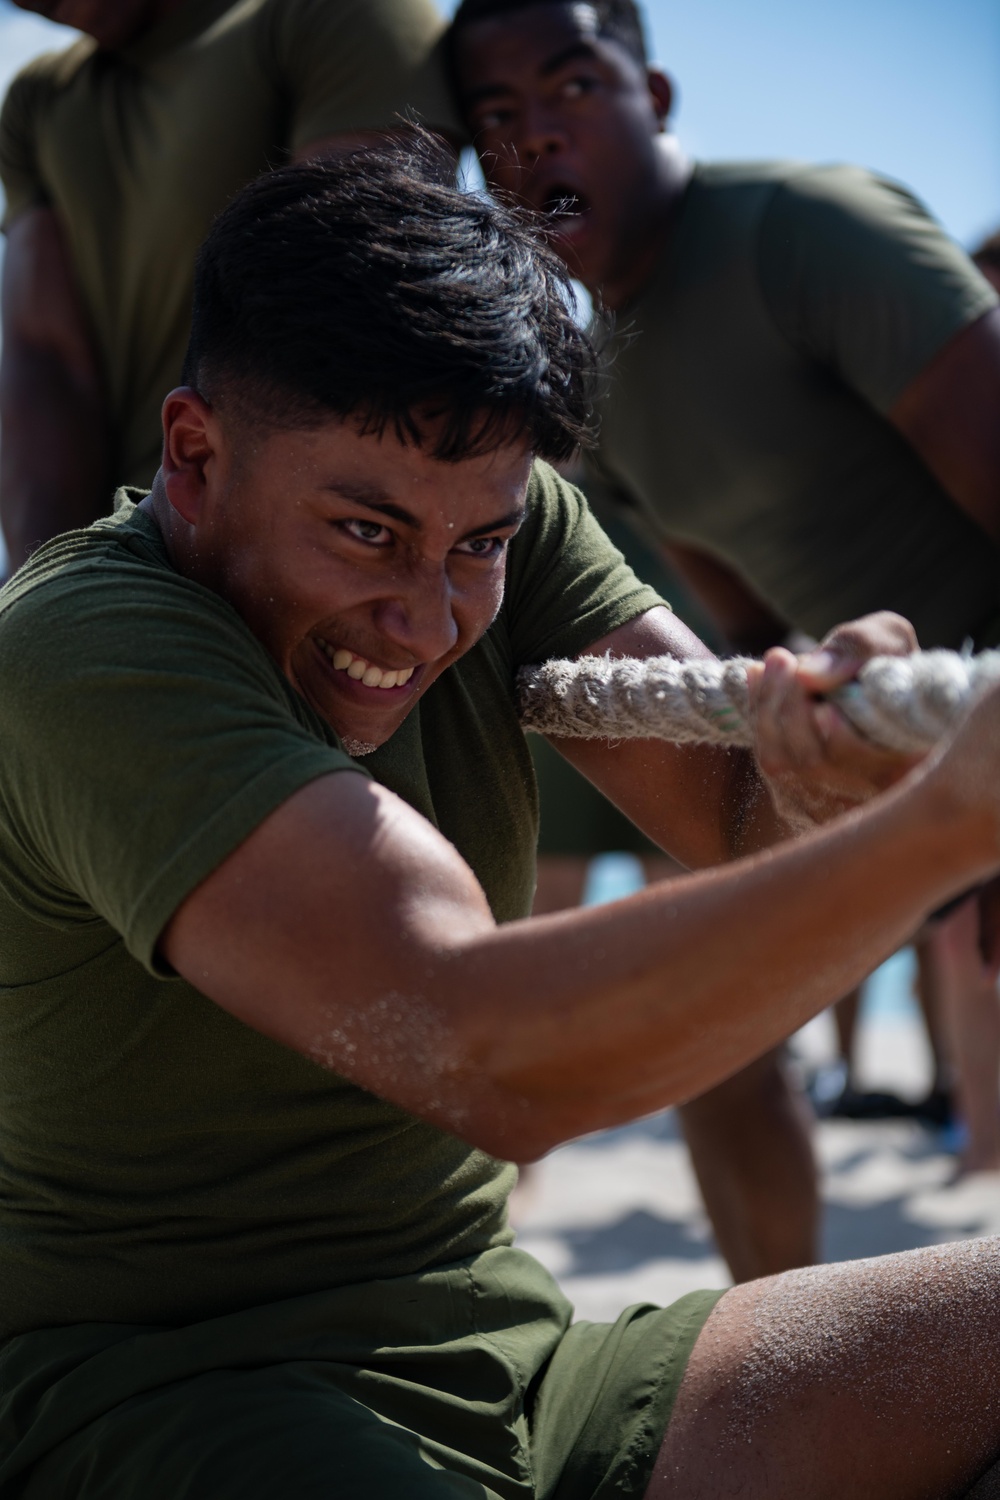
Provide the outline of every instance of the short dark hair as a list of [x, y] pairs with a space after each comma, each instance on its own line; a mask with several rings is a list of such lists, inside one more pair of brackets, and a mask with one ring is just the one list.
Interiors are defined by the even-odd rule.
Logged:
[[592, 439], [593, 347], [573, 320], [571, 284], [561, 263], [545, 247], [528, 217], [510, 207], [462, 192], [445, 182], [454, 162], [434, 139], [412, 131], [407, 141], [364, 149], [333, 160], [292, 165], [256, 179], [220, 213], [197, 257], [191, 333], [182, 379], [221, 409], [270, 428], [315, 427], [333, 415], [357, 418], [363, 431], [382, 432], [388, 427], [445, 460], [456, 461], [522, 437], [538, 456], [561, 461]]
[[[595, 13], [598, 35], [617, 42], [644, 68], [648, 63], [648, 51], [642, 17], [635, 0], [579, 0]], [[449, 33], [449, 60], [454, 74], [454, 50], [451, 44], [457, 30], [466, 25], [544, 4], [562, 3], [562, 0], [461, 0], [452, 21]]]

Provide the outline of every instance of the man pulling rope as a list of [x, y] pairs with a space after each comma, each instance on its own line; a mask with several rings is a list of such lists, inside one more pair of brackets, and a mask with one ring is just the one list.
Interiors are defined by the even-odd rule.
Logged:
[[[608, 1500], [766, 1495], [769, 1500], [918, 1500], [963, 1493], [1000, 1455], [1000, 1240], [799, 1273], [624, 1311], [614, 1326], [579, 1322], [545, 1269], [513, 1244], [505, 1210], [517, 1160], [703, 1092], [781, 1040], [869, 971], [938, 905], [1000, 871], [999, 691], [979, 703], [941, 752], [912, 770], [838, 725], [818, 766], [800, 748], [832, 708], [809, 697], [838, 683], [777, 650], [754, 676], [756, 754], [699, 744], [580, 742], [595, 780], [696, 874], [599, 909], [529, 919], [536, 826], [530, 760], [514, 704], [517, 669], [552, 656], [695, 657], [703, 647], [629, 570], [573, 490], [535, 457], [560, 458], [587, 434], [588, 348], [567, 312], [567, 283], [516, 215], [442, 185], [439, 164], [387, 149], [333, 166], [295, 166], [258, 179], [223, 211], [199, 257], [185, 384], [163, 400], [164, 456], [151, 493], [121, 492], [114, 516], [39, 547], [0, 594], [0, 1287], [0, 1492], [24, 1500]], [[794, 840], [761, 767], [784, 766], [783, 797], [810, 794], [873, 761], [897, 786]], [[856, 661], [913, 644], [904, 622], [877, 618], [853, 627]]]

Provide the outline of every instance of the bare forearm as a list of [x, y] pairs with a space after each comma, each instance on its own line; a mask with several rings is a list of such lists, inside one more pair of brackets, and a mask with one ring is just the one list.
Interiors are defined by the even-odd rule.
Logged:
[[11, 570], [21, 565], [39, 544], [64, 531], [88, 524], [109, 509], [111, 476], [106, 410], [98, 392], [81, 388], [55, 359], [40, 352], [6, 353], [0, 366], [0, 512]]
[[742, 654], [760, 655], [767, 649], [784, 641], [789, 634], [789, 625], [754, 593], [747, 582], [716, 558], [698, 549], [674, 543], [664, 547], [666, 558], [732, 649]]
[[181, 908], [163, 938], [164, 953], [177, 970], [241, 1020], [411, 1111], [497, 1154], [529, 1159], [565, 1139], [695, 1096], [769, 1048], [853, 985], [910, 934], [928, 912], [1000, 865], [1000, 834], [981, 810], [970, 816], [921, 772], [913, 784], [874, 807], [777, 851], [651, 890], [598, 911], [575, 911], [494, 928], [481, 892], [464, 862], [422, 819], [384, 790], [332, 775], [290, 798]]
[[[751, 755], [744, 751], [672, 745], [660, 740], [628, 740], [611, 744], [605, 740], [551, 739], [552, 745], [651, 839], [692, 870], [714, 865], [774, 844], [789, 834], [776, 812]], [[668, 610], [656, 607], [591, 645], [587, 654], [643, 658], [668, 655], [687, 660], [712, 656], [707, 647]]]
[[65, 530], [87, 524], [107, 509], [110, 501], [109, 422], [102, 378], [72, 259], [56, 211], [41, 204], [20, 214], [8, 228], [2, 280], [3, 352], [0, 361], [0, 512], [12, 570], [21, 565], [34, 547]]
[[887, 416], [953, 500], [996, 543], [1000, 543], [1000, 423], [996, 420], [1000, 393], [1000, 308], [994, 308], [953, 338], [904, 391]]
[[496, 929], [452, 956], [440, 977], [444, 1011], [468, 1015], [468, 995], [477, 997], [469, 1053], [492, 1112], [504, 1095], [509, 1101], [495, 1148], [530, 1157], [566, 1138], [624, 1121], [699, 1094], [775, 1044], [852, 986], [906, 938], [929, 909], [984, 872], [971, 854], [977, 836], [970, 826], [964, 836], [936, 813], [932, 797], [916, 801], [910, 793], [889, 798], [879, 812], [856, 817], [772, 856], [660, 887], [596, 912], [575, 912]]
[[[693, 870], [766, 848], [829, 820], [900, 780], [913, 761], [860, 740], [823, 698], [849, 679], [873, 655], [907, 655], [918, 646], [911, 625], [899, 616], [883, 612], [835, 627], [810, 655], [797, 658], [786, 650], [770, 650], [764, 662], [748, 667], [756, 753], [699, 746], [675, 746], [659, 740], [552, 740], [553, 744], [655, 842]], [[640, 658], [653, 655], [704, 656], [707, 650], [693, 636], [672, 640], [678, 629], [662, 611], [654, 611], [602, 642], [612, 656], [623, 636], [628, 637], [625, 654]]]

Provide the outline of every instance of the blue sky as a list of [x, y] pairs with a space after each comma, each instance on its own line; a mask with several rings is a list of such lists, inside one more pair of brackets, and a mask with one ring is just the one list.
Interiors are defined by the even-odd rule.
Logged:
[[[812, 160], [850, 160], [885, 171], [911, 185], [957, 238], [968, 244], [1000, 223], [1000, 4], [993, 0], [716, 0], [651, 0], [646, 9], [654, 54], [674, 76], [680, 87], [678, 131], [695, 155], [718, 158], [781, 156]], [[0, 88], [24, 60], [71, 35], [0, 0]], [[455, 0], [443, 0], [443, 9], [451, 13]]]

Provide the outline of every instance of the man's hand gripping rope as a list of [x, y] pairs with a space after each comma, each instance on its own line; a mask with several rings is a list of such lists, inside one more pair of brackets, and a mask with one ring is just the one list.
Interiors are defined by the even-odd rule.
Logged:
[[[747, 658], [679, 660], [666, 656], [642, 660], [583, 657], [573, 661], [553, 660], [521, 671], [519, 681], [522, 725], [530, 730], [565, 738], [662, 738], [677, 742], [752, 747], [752, 687], [766, 664]], [[974, 656], [939, 650], [900, 656], [876, 656], [852, 668], [851, 675], [825, 694], [850, 724], [871, 743], [906, 755], [922, 755], [956, 725], [987, 687], [1000, 683], [1000, 650]]]
[[[899, 780], [910, 767], [953, 732], [990, 688], [1000, 684], [1000, 650], [973, 655], [942, 650], [919, 652], [911, 626], [899, 617], [886, 613], [835, 629], [812, 653], [797, 658], [781, 647], [768, 652], [762, 662], [747, 658], [680, 660], [667, 656], [639, 660], [596, 657], [551, 661], [521, 671], [519, 683], [523, 727], [558, 738], [659, 738], [677, 742], [753, 748], [779, 812], [790, 826], [802, 829], [823, 822]], [[980, 892], [981, 947], [993, 966], [1000, 962], [1000, 884], [992, 882]], [[807, 686], [814, 699], [811, 713], [796, 706], [794, 684]], [[780, 720], [783, 738], [772, 743], [764, 726]], [[757, 710], [764, 699], [782, 713], [760, 716]], [[804, 775], [824, 763], [825, 776]], [[950, 911], [965, 898], [959, 898], [936, 916]]]

